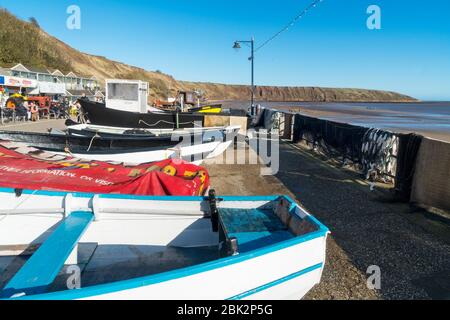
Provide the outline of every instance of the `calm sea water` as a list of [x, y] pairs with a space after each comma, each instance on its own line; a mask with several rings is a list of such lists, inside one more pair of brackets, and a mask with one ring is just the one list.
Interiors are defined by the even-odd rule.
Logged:
[[[384, 129], [398, 130], [404, 132], [428, 132], [443, 136], [447, 135], [450, 136], [450, 102], [431, 102], [409, 103], [330, 103], [308, 102], [257, 102], [262, 106], [285, 110], [295, 110], [321, 118], [364, 126], [373, 127]], [[249, 104], [248, 102], [236, 101], [231, 102], [225, 102], [225, 107], [238, 107]]]

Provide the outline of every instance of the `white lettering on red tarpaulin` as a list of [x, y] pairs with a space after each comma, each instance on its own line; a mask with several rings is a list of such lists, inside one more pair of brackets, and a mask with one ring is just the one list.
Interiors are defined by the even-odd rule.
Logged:
[[78, 178], [85, 181], [92, 181], [96, 184], [106, 186], [115, 184], [114, 183], [103, 179], [95, 179], [95, 181], [93, 177], [86, 176], [76, 177], [78, 176], [74, 173], [61, 170], [35, 169], [22, 169], [13, 167], [5, 166], [0, 166], [1, 171], [18, 173], [21, 174], [29, 174], [34, 175], [39, 174], [43, 174], [61, 177], [74, 178]]

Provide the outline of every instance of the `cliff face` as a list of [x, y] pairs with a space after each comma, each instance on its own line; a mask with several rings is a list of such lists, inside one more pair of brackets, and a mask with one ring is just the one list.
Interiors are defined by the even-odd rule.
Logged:
[[[143, 69], [110, 60], [104, 57], [96, 56], [80, 52], [48, 34], [35, 25], [18, 19], [5, 10], [0, 8], [0, 67], [7, 67], [20, 63], [30, 67], [53, 69], [58, 69], [66, 73], [72, 71], [80, 75], [95, 76], [101, 81], [110, 78], [135, 79], [146, 81], [150, 83], [150, 100], [165, 99], [169, 95], [173, 96], [179, 90], [202, 90], [208, 99], [215, 100], [246, 100], [250, 95], [250, 87], [248, 86], [178, 81], [171, 76], [158, 72], [147, 71]], [[258, 86], [255, 93], [256, 100], [281, 101], [327, 101], [346, 102], [351, 101], [360, 102], [364, 101], [373, 102], [402, 102], [415, 101], [413, 98], [392, 92], [357, 89], [349, 89], [306, 87], [280, 87]]]
[[[294, 101], [327, 102], [411, 102], [416, 100], [408, 96], [393, 92], [386, 91], [344, 88], [301, 87], [258, 86], [255, 88], [255, 99], [261, 101]], [[251, 89], [249, 86], [229, 85], [206, 83], [182, 82], [185, 87], [192, 88], [196, 88], [208, 93], [208, 98], [212, 100], [247, 100], [251, 94]]]

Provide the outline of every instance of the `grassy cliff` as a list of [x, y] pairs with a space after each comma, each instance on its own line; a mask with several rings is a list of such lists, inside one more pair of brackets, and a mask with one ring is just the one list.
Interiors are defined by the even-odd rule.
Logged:
[[42, 68], [51, 67], [66, 72], [70, 71], [71, 66], [69, 62], [58, 52], [52, 49], [51, 43], [45, 39], [42, 35], [39, 28], [34, 24], [21, 21], [4, 10], [0, 9], [0, 66], [10, 66], [20, 62], [33, 67]]
[[[36, 22], [26, 22], [17, 18], [4, 9], [0, 9], [0, 67], [9, 67], [18, 63], [37, 68], [58, 69], [64, 72], [72, 71], [80, 75], [94, 75], [102, 81], [108, 78], [137, 79], [149, 82], [151, 90], [151, 99], [164, 99], [169, 95], [174, 95], [177, 90], [202, 90], [210, 100], [247, 100], [251, 92], [249, 86], [232, 85], [178, 81], [171, 76], [158, 72], [154, 72], [110, 60], [105, 57], [92, 55], [80, 52], [48, 34], [40, 28]], [[256, 96], [259, 100], [282, 101], [345, 101], [402, 102], [415, 101], [410, 97], [392, 92], [372, 90], [307, 87], [287, 87], [257, 86]]]

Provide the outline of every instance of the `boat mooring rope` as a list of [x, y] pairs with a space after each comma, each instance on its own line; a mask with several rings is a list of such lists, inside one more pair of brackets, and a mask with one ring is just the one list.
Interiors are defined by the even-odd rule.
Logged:
[[95, 138], [101, 138], [98, 134], [98, 132], [96, 132], [96, 133], [92, 138], [89, 145], [88, 149], [85, 151], [89, 152], [92, 146], [92, 144]]
[[[175, 122], [171, 122], [163, 120], [159, 120], [159, 121], [151, 125], [146, 122], [145, 121], [141, 119], [138, 123], [140, 124], [142, 123], [148, 126], [148, 127], [152, 127], [156, 126], [161, 123], [171, 124], [172, 125], [176, 125], [176, 123]], [[200, 127], [204, 127], [201, 125], [197, 125], [195, 121], [192, 121], [188, 122], [181, 122], [177, 124], [180, 125], [192, 124], [195, 126]]]

